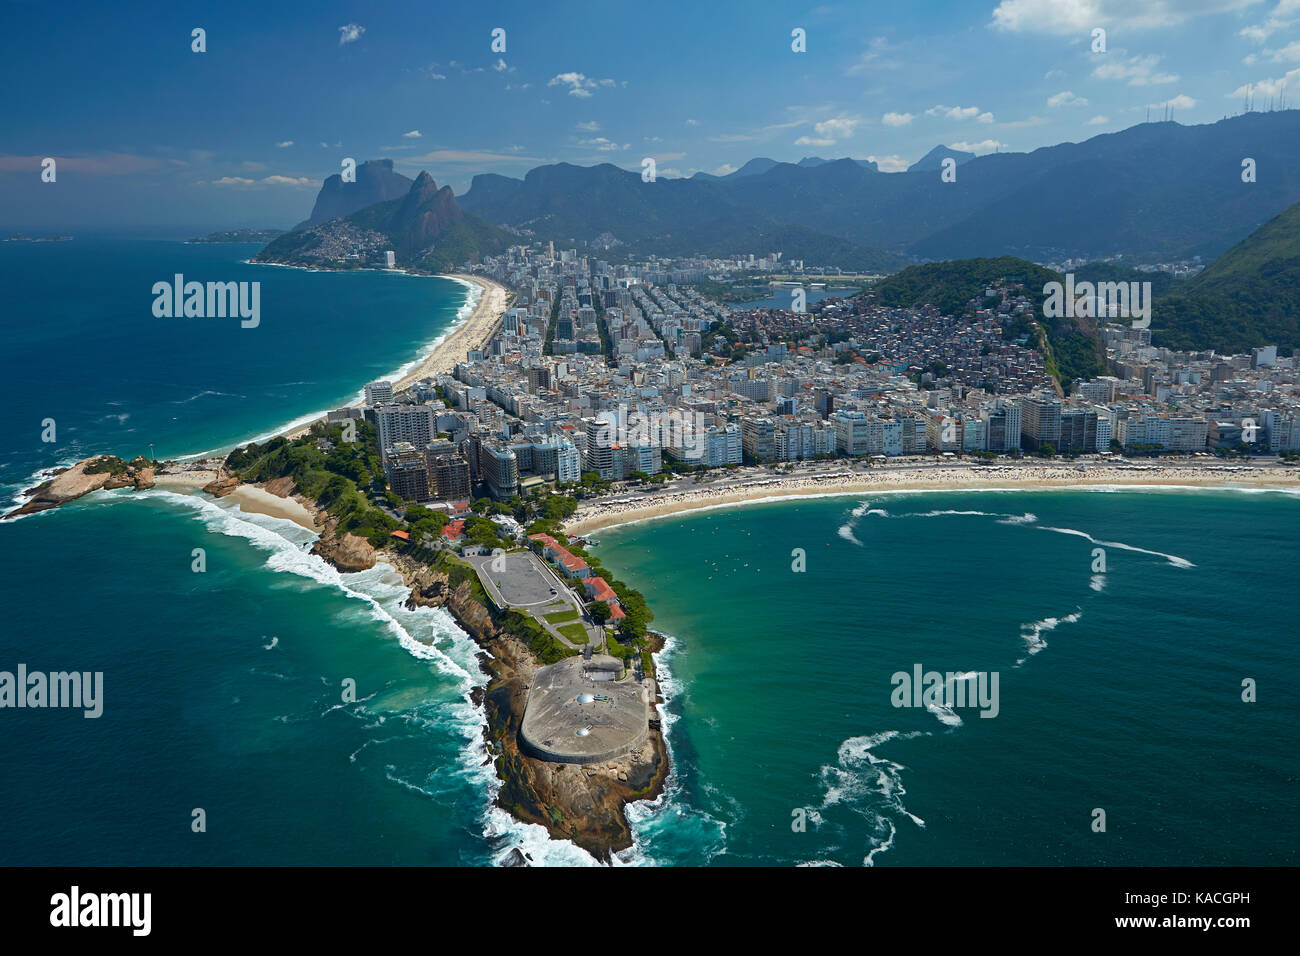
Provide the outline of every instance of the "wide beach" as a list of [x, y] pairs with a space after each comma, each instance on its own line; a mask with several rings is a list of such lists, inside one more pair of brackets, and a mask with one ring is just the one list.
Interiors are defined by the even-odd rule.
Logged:
[[717, 507], [769, 501], [784, 498], [914, 491], [1015, 490], [1125, 486], [1136, 489], [1146, 486], [1205, 488], [1243, 486], [1255, 488], [1300, 489], [1300, 470], [1277, 466], [1240, 465], [1220, 463], [1138, 464], [1120, 465], [1088, 462], [1079, 464], [933, 465], [886, 465], [869, 468], [839, 467], [804, 473], [776, 474], [760, 469], [748, 469], [733, 479], [719, 480], [707, 485], [621, 494], [583, 504], [564, 527], [569, 535], [583, 535], [619, 525]]

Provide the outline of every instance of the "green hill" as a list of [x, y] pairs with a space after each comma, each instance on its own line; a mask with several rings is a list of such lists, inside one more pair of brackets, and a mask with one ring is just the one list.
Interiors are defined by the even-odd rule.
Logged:
[[1300, 347], [1300, 202], [1283, 211], [1211, 263], [1204, 271], [1186, 282], [1180, 290], [1158, 299], [1153, 308], [1153, 342], [1169, 348], [1189, 350], [1214, 349], [1223, 353], [1241, 353], [1260, 346], [1274, 344], [1289, 350]]
[[1085, 317], [1065, 317], [1048, 320], [1043, 317], [1043, 287], [1048, 282], [1063, 282], [1061, 274], [1014, 256], [957, 260], [912, 266], [882, 280], [871, 289], [881, 304], [894, 307], [913, 307], [930, 304], [951, 315], [972, 314], [984, 305], [984, 290], [989, 287], [1009, 282], [1021, 286], [1031, 306], [1028, 318], [1016, 317], [1003, 328], [1004, 336], [1013, 337], [1028, 333], [1043, 355], [1046, 368], [1064, 389], [1075, 378], [1087, 379], [1105, 373], [1107, 365], [1096, 323]]

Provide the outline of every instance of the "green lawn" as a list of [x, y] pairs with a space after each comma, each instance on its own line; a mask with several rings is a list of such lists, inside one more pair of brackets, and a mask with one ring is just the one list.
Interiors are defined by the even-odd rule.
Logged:
[[577, 610], [570, 608], [567, 610], [545, 615], [545, 620], [549, 623], [556, 625], [578, 620], [580, 616]]
[[562, 635], [572, 643], [580, 645], [587, 642], [587, 633], [585, 627], [580, 623], [574, 623], [557, 628], [560, 634]]

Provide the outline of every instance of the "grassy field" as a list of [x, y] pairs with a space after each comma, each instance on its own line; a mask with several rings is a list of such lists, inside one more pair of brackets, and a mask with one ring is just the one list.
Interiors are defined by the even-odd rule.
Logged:
[[560, 634], [573, 643], [581, 645], [587, 642], [587, 633], [585, 627], [580, 623], [574, 623], [557, 628]]
[[549, 623], [556, 625], [578, 620], [580, 615], [576, 610], [571, 608], [567, 610], [545, 615], [545, 620]]

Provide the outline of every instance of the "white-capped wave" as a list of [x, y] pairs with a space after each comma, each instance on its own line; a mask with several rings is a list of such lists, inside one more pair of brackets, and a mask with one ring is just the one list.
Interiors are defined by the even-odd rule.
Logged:
[[1081, 537], [1098, 546], [1112, 548], [1151, 555], [1165, 559], [1172, 566], [1182, 568], [1194, 568], [1194, 564], [1186, 558], [1134, 546], [1119, 542], [1098, 540], [1089, 534], [1080, 530], [1045, 526], [1040, 526], [1041, 530]]

